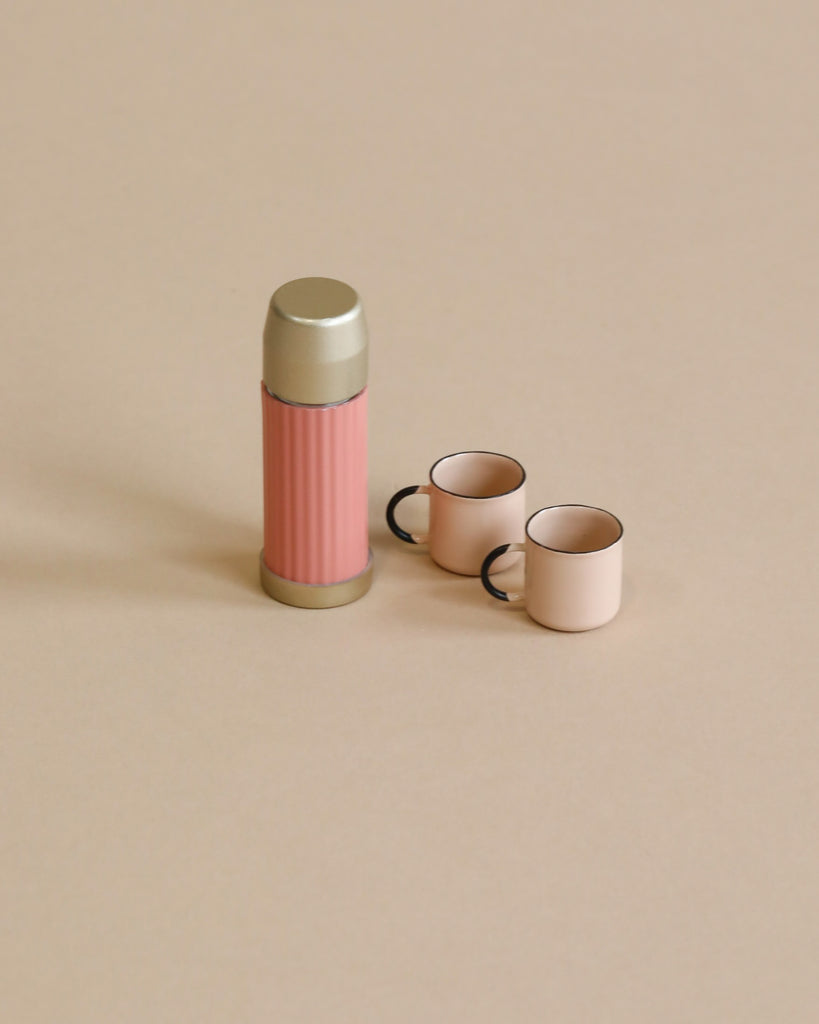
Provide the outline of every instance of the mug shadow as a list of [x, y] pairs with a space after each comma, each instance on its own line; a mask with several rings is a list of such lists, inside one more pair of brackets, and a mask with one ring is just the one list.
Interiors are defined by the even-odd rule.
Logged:
[[[380, 518], [371, 530], [371, 543], [382, 572], [403, 580], [404, 586], [390, 592], [387, 599], [393, 612], [416, 628], [450, 631], [454, 628], [469, 634], [490, 632], [497, 635], [516, 635], [519, 629], [543, 629], [532, 622], [521, 603], [503, 602], [491, 596], [484, 588], [479, 577], [456, 574], [440, 567], [430, 559], [427, 545], [412, 545], [395, 537], [383, 521], [383, 506]], [[519, 564], [492, 576], [498, 585], [513, 590], [520, 590], [523, 580], [523, 563], [520, 559]]]

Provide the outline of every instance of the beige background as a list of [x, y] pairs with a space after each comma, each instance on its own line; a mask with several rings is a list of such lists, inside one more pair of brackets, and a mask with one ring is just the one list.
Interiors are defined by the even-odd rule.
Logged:
[[[0, 1019], [10, 1024], [480, 1022], [815, 1022], [819, 1000], [816, 382], [819, 253], [818, 7], [806, 2], [401, 3], [67, 4], [12, 2], [5, 10], [2, 49], [2, 350], [0, 564], [2, 695], [0, 799]], [[276, 606], [258, 590], [261, 498], [259, 379], [265, 303], [276, 284], [303, 274], [337, 275], [361, 290], [372, 331], [371, 490], [377, 582], [362, 603], [319, 614]], [[422, 480], [436, 456], [472, 446], [513, 453], [529, 469], [528, 509], [566, 500], [605, 505], [626, 523], [625, 608], [611, 626], [585, 636], [550, 633], [486, 596], [475, 581], [448, 576], [386, 534], [382, 510], [395, 488]]]

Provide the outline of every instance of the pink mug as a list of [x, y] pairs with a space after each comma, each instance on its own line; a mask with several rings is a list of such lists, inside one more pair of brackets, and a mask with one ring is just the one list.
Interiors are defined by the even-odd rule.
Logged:
[[[623, 527], [618, 518], [603, 509], [582, 505], [560, 505], [538, 510], [527, 521], [525, 543], [516, 542], [499, 545], [485, 557], [481, 571], [482, 582], [487, 591], [499, 600], [524, 603], [526, 611], [535, 622], [550, 628], [563, 631], [584, 631], [604, 625], [617, 615], [621, 600]], [[513, 551], [526, 551], [524, 593], [509, 593], [496, 587], [488, 577], [496, 562]]]
[[[522, 538], [525, 516], [525, 472], [521, 464], [509, 456], [486, 451], [468, 451], [445, 456], [437, 461], [430, 470], [430, 483], [406, 487], [398, 491], [389, 502], [386, 515], [389, 528], [399, 539], [412, 544], [429, 544], [430, 557], [441, 567], [455, 573], [475, 576], [480, 575], [482, 563], [487, 551], [510, 538]], [[428, 494], [430, 499], [430, 514], [428, 534], [413, 534], [400, 527], [395, 518], [396, 507], [404, 498], [417, 493]], [[518, 554], [499, 557], [497, 571], [515, 563]]]

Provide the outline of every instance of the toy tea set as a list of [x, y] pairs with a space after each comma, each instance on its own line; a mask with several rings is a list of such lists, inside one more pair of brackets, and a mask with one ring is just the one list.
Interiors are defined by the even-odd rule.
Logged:
[[[261, 584], [271, 598], [308, 609], [344, 605], [364, 595], [371, 586], [373, 558], [368, 539], [367, 464], [367, 332], [360, 298], [350, 286], [333, 279], [316, 277], [294, 280], [280, 287], [271, 299], [264, 330], [262, 397], [264, 484], [264, 545], [260, 558]], [[621, 602], [623, 527], [617, 517], [602, 509], [576, 503], [541, 508], [525, 519], [525, 468], [511, 456], [485, 451], [469, 451], [446, 455], [432, 465], [428, 483], [401, 488], [389, 501], [385, 515], [391, 531], [405, 543], [428, 545], [432, 561], [447, 571], [480, 578], [487, 592], [501, 601], [521, 602], [534, 622], [559, 631], [582, 631], [602, 626], [616, 615]], [[413, 534], [400, 527], [395, 514], [400, 501], [417, 492], [429, 495], [429, 527], [426, 535]], [[489, 575], [513, 564], [525, 552], [525, 582], [522, 594], [498, 589]]]

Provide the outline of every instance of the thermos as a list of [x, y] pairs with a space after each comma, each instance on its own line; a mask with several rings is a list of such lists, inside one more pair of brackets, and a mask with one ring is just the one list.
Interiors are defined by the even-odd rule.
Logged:
[[367, 464], [367, 395], [368, 339], [361, 301], [353, 288], [337, 280], [317, 277], [297, 279], [281, 286], [272, 296], [264, 329], [264, 356], [262, 389], [264, 508], [264, 544], [260, 561], [261, 585], [270, 596], [287, 604], [311, 608], [331, 607], [351, 602], [368, 592], [372, 574], [372, 556], [368, 540]]

